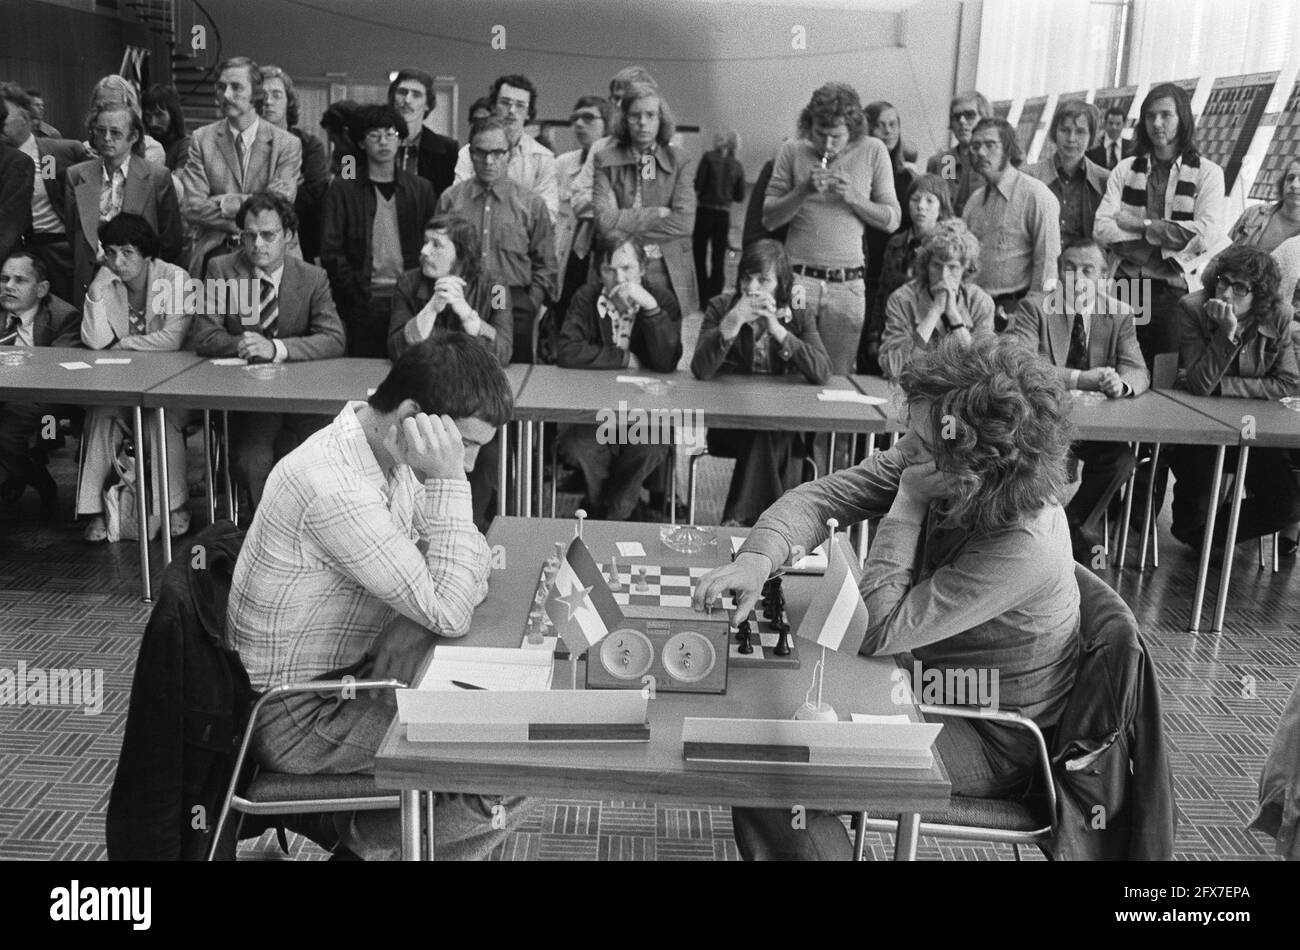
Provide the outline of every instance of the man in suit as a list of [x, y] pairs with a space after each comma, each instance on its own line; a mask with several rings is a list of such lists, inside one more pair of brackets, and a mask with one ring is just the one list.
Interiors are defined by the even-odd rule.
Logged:
[[34, 177], [29, 191], [30, 221], [24, 236], [23, 244], [45, 262], [53, 295], [65, 301], [73, 298], [73, 266], [68, 226], [64, 216], [66, 171], [70, 166], [86, 157], [82, 144], [71, 140], [35, 136], [30, 100], [25, 91], [15, 83], [2, 83], [0, 87], [0, 98], [5, 101], [7, 109], [3, 138], [27, 157], [34, 167]]
[[1096, 147], [1089, 149], [1085, 154], [1088, 159], [1105, 169], [1112, 170], [1122, 159], [1130, 157], [1135, 151], [1134, 141], [1122, 137], [1127, 117], [1124, 109], [1112, 106], [1105, 112], [1102, 138]]
[[[282, 195], [266, 193], [247, 198], [234, 218], [243, 246], [239, 252], [213, 259], [208, 271], [213, 284], [203, 313], [196, 316], [191, 333], [190, 347], [204, 357], [240, 357], [249, 361], [274, 363], [343, 357], [345, 350], [345, 333], [331, 294], [326, 271], [285, 253], [298, 224], [292, 205]], [[231, 470], [248, 488], [254, 508], [260, 501], [265, 484], [274, 463], [329, 421], [329, 417], [271, 413], [238, 413], [231, 419]], [[216, 287], [249, 289], [219, 301]]]
[[436, 107], [436, 96], [433, 77], [421, 69], [407, 68], [398, 71], [388, 90], [388, 102], [399, 114], [403, 120], [403, 140], [397, 155], [397, 167], [400, 171], [423, 178], [433, 186], [435, 200], [453, 183], [459, 145], [455, 139], [438, 134], [425, 126], [425, 119]]
[[263, 192], [275, 193], [292, 203], [296, 197], [302, 162], [302, 146], [295, 136], [260, 119], [259, 111], [266, 99], [259, 66], [245, 56], [224, 61], [216, 85], [217, 104], [224, 118], [194, 131], [184, 169], [179, 176], [183, 188], [182, 215], [195, 230], [187, 269], [195, 278], [203, 278], [209, 259], [239, 248], [239, 231], [235, 218], [248, 196]]
[[[43, 260], [29, 249], [12, 252], [0, 268], [0, 348], [12, 346], [41, 346], [74, 347], [80, 345], [80, 313], [68, 304], [50, 295], [48, 275]], [[57, 504], [57, 487], [46, 467], [40, 451], [33, 453], [29, 446], [41, 431], [45, 418], [56, 414], [56, 407], [47, 404], [0, 402], [0, 497], [9, 504], [17, 501], [28, 484], [39, 492], [43, 516], [54, 516]]]
[[27, 88], [26, 93], [31, 103], [33, 122], [33, 131], [38, 137], [63, 138], [62, 133], [55, 127], [45, 121], [46, 109], [42, 92], [34, 88]]
[[169, 263], [178, 263], [181, 259], [183, 236], [179, 205], [170, 172], [136, 156], [133, 161], [130, 150], [145, 135], [142, 119], [128, 108], [116, 104], [100, 107], [90, 118], [90, 132], [100, 157], [72, 166], [67, 173], [65, 219], [68, 223], [74, 263], [73, 304], [80, 308], [94, 275], [100, 255], [98, 226], [124, 212], [144, 216], [160, 239], [159, 257]]
[[[17, 149], [8, 144], [4, 135], [0, 133], [0, 260], [4, 260], [19, 246], [24, 233], [31, 224], [31, 197], [35, 175], [35, 166]], [[8, 106], [4, 99], [0, 97], [0, 130], [7, 124]]]
[[[1137, 396], [1149, 389], [1150, 380], [1135, 334], [1132, 308], [1104, 293], [1105, 255], [1092, 238], [1080, 238], [1068, 244], [1058, 259], [1058, 283], [1051, 293], [1041, 298], [1030, 296], [1021, 301], [1010, 333], [1053, 362], [1066, 386], [1072, 389], [1102, 392], [1109, 400]], [[1074, 456], [1084, 464], [1080, 487], [1066, 508], [1076, 560], [1091, 564], [1099, 538], [1082, 529], [1084, 523], [1132, 452], [1125, 443], [1088, 441], [1074, 444]]]

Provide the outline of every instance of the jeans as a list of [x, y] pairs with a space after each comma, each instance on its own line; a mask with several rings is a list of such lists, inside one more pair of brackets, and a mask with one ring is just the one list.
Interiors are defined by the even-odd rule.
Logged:
[[794, 277], [796, 293], [802, 292], [804, 303], [815, 322], [831, 361], [832, 373], [838, 375], [853, 373], [865, 319], [865, 285], [862, 279], [834, 283], [818, 280], [798, 274]]
[[697, 206], [693, 237], [693, 251], [697, 282], [702, 306], [722, 291], [725, 283], [725, 264], [729, 243], [730, 211]]

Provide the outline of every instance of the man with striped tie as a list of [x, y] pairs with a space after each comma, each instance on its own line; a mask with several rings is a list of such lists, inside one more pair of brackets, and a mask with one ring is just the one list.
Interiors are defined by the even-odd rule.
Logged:
[[[323, 269], [285, 254], [298, 225], [291, 202], [277, 194], [263, 193], [246, 198], [235, 217], [241, 239], [240, 251], [214, 259], [209, 266], [209, 281], [225, 293], [209, 295], [209, 305], [194, 321], [190, 346], [202, 357], [241, 357], [251, 362], [283, 362], [343, 357], [345, 350], [345, 333]], [[253, 507], [259, 503], [266, 479], [276, 461], [330, 421], [329, 417], [271, 413], [237, 413], [230, 418], [232, 473], [248, 488]]]

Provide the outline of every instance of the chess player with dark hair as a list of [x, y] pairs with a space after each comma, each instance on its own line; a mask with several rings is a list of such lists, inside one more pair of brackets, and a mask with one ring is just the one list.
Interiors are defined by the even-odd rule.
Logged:
[[329, 187], [325, 203], [321, 241], [321, 263], [330, 275], [332, 292], [347, 330], [349, 357], [384, 358], [396, 286], [402, 274], [418, 265], [426, 222], [432, 217], [436, 201], [433, 186], [425, 179], [402, 171], [394, 162], [405, 126], [402, 117], [389, 105], [372, 105], [359, 108], [353, 128], [361, 141], [364, 157], [354, 178], [337, 177]]
[[1187, 280], [1174, 258], [1182, 252], [1208, 251], [1222, 243], [1227, 227], [1223, 170], [1215, 163], [1201, 156], [1195, 146], [1195, 122], [1188, 93], [1173, 83], [1154, 85], [1142, 102], [1133, 157], [1121, 160], [1108, 178], [1106, 193], [1096, 215], [1093, 235], [1101, 247], [1119, 259], [1115, 277], [1144, 285], [1145, 306], [1136, 321], [1138, 340], [1149, 369], [1156, 354], [1179, 351], [1178, 301], [1187, 293]]
[[[642, 281], [646, 258], [640, 245], [628, 238], [612, 248], [600, 269], [601, 283], [584, 285], [575, 295], [563, 320], [558, 345], [558, 366], [577, 369], [643, 368], [655, 372], [673, 372], [682, 354], [680, 306], [664, 287], [649, 287]], [[669, 456], [667, 445], [601, 442], [597, 426], [576, 424], [560, 426], [557, 435], [559, 456], [582, 471], [587, 486], [586, 508], [591, 517], [609, 520], [656, 520], [640, 500], [640, 490], [647, 477]]]
[[[441, 331], [459, 331], [479, 341], [504, 368], [511, 362], [513, 320], [507, 295], [498, 293], [481, 269], [481, 255], [478, 228], [471, 222], [453, 214], [433, 217], [425, 226], [418, 267], [402, 274], [393, 296], [388, 339], [388, 355], [395, 361], [411, 347]], [[493, 515], [492, 504], [497, 489], [498, 443], [495, 438], [481, 447], [478, 464], [470, 475], [475, 524], [485, 532]]]
[[[1257, 248], [1233, 244], [1213, 260], [1212, 284], [1180, 301], [1181, 348], [1180, 363], [1185, 372], [1185, 386], [1192, 394], [1245, 399], [1274, 399], [1300, 393], [1300, 374], [1292, 338], [1294, 328], [1291, 305], [1279, 297], [1280, 272], [1272, 256]], [[1245, 485], [1247, 496], [1241, 505], [1236, 542], [1274, 533], [1300, 519], [1300, 487], [1285, 450], [1254, 448], [1250, 453]], [[1196, 547], [1202, 538], [1210, 504], [1219, 500], [1209, 498], [1214, 452], [1210, 448], [1178, 445], [1170, 461], [1176, 478], [1170, 531], [1182, 542]], [[1225, 539], [1229, 505], [1225, 502], [1218, 511], [1214, 544], [1221, 545]], [[1228, 471], [1234, 466], [1237, 449], [1229, 448], [1225, 466]], [[1242, 415], [1250, 413], [1249, 403], [1242, 403]]]
[[[1010, 333], [1053, 363], [1064, 384], [1072, 390], [1099, 391], [1111, 400], [1139, 396], [1149, 388], [1150, 380], [1135, 334], [1131, 307], [1105, 294], [1106, 257], [1095, 242], [1085, 236], [1066, 245], [1058, 261], [1058, 284], [1055, 291], [1043, 298], [1022, 300]], [[1075, 558], [1088, 565], [1101, 538], [1089, 535], [1082, 527], [1131, 450], [1125, 442], [1082, 441], [1075, 444], [1073, 453], [1083, 466], [1079, 488], [1066, 506]]]
[[181, 259], [183, 238], [181, 214], [171, 175], [167, 170], [132, 154], [132, 149], [144, 132], [143, 121], [127, 107], [115, 104], [100, 107], [88, 117], [89, 138], [100, 155], [96, 158], [70, 167], [67, 174], [65, 219], [68, 224], [74, 259], [73, 303], [80, 307], [100, 262], [99, 228], [122, 213], [142, 216], [156, 237], [155, 257], [173, 265]]
[[[194, 319], [189, 347], [204, 357], [239, 357], [250, 361], [273, 362], [313, 360], [343, 357], [346, 348], [345, 333], [333, 301], [326, 272], [286, 253], [297, 223], [291, 204], [282, 195], [266, 193], [245, 199], [234, 219], [243, 240], [241, 251], [213, 259], [208, 270], [213, 285], [203, 312]], [[302, 414], [236, 413], [230, 418], [232, 470], [248, 488], [253, 506], [257, 505], [274, 462], [327, 422], [322, 417]], [[216, 286], [248, 287], [252, 309], [247, 313], [227, 299], [224, 308], [211, 299]]]
[[[1064, 711], [1077, 666], [1080, 604], [1065, 512], [1057, 500], [1065, 487], [1070, 430], [1068, 394], [1052, 367], [1015, 340], [986, 337], [967, 345], [950, 338], [903, 369], [899, 380], [907, 400], [909, 427], [900, 442], [852, 467], [795, 488], [763, 514], [732, 563], [715, 569], [699, 581], [692, 604], [699, 611], [729, 591], [741, 617], [748, 615], [772, 571], [787, 562], [795, 545], [810, 551], [826, 539], [828, 517], [845, 526], [880, 516], [860, 586], [869, 619], [861, 651], [865, 656], [910, 653], [929, 670], [982, 668], [997, 673], [1001, 709], [1019, 711], [1043, 728], [1054, 726]], [[1036, 771], [1037, 749], [1026, 732], [987, 721], [946, 718], [935, 744], [957, 796], [1002, 798], [1025, 794]], [[837, 815], [809, 814], [806, 829], [793, 830], [788, 809], [732, 809], [738, 849], [745, 859], [851, 859], [852, 847]]]
[[1045, 293], [1055, 281], [1060, 245], [1060, 203], [1046, 184], [1020, 170], [1022, 156], [1014, 128], [1003, 119], [981, 119], [971, 137], [970, 150], [975, 170], [984, 183], [972, 193], [961, 215], [965, 223], [981, 242], [981, 256], [978, 283], [994, 299], [996, 332], [1004, 331], [1019, 302], [1030, 294]]
[[248, 57], [235, 57], [222, 63], [216, 84], [216, 104], [223, 118], [197, 129], [191, 137], [189, 153], [179, 177], [183, 190], [181, 211], [192, 232], [192, 245], [187, 269], [194, 278], [204, 278], [210, 259], [239, 249], [241, 225], [235, 220], [243, 204], [250, 196], [265, 192], [276, 194], [292, 204], [296, 197], [302, 165], [302, 146], [296, 136], [260, 118], [266, 95], [259, 66]]
[[[353, 402], [276, 466], [242, 548], [233, 575], [226, 626], [254, 689], [318, 678], [394, 678], [411, 683], [437, 637], [460, 638], [469, 633], [474, 609], [486, 597], [490, 572], [490, 549], [472, 521], [467, 473], [475, 467], [479, 449], [513, 413], [511, 386], [494, 355], [466, 334], [440, 332], [405, 351], [367, 402]], [[270, 704], [253, 737], [253, 751], [262, 766], [291, 775], [373, 773], [376, 752], [397, 711], [392, 691], [359, 691], [345, 702], [307, 692]], [[439, 793], [435, 811], [436, 852], [439, 860], [485, 858], [527, 814], [526, 799]], [[314, 836], [322, 845], [367, 859], [396, 859], [400, 850], [400, 819], [397, 811], [343, 813], [323, 821]]]
[[[746, 247], [739, 263], [735, 292], [717, 295], [707, 303], [690, 370], [699, 379], [708, 380], [718, 374], [801, 375], [810, 384], [823, 385], [831, 374], [829, 357], [808, 310], [792, 305], [793, 274], [781, 244], [765, 238]], [[707, 437], [710, 454], [737, 459], [721, 518], [724, 525], [752, 525], [756, 518], [798, 480], [789, 473], [802, 435], [794, 431], [709, 429]]]
[[1085, 153], [1087, 158], [1108, 172], [1114, 169], [1120, 160], [1130, 157], [1134, 152], [1135, 146], [1132, 140], [1124, 138], [1122, 134], [1127, 120], [1127, 110], [1116, 106], [1110, 106], [1105, 111], [1103, 119], [1102, 137], [1099, 143]]
[[388, 88], [387, 102], [401, 117], [402, 140], [396, 159], [398, 169], [408, 174], [419, 177], [431, 185], [435, 201], [453, 182], [459, 146], [455, 139], [436, 133], [425, 126], [426, 117], [436, 109], [437, 103], [433, 77], [425, 71], [414, 68], [405, 68], [397, 71]]
[[1061, 243], [1066, 244], [1082, 238], [1091, 239], [1096, 213], [1107, 188], [1108, 170], [1085, 156], [1085, 149], [1095, 136], [1096, 108], [1080, 99], [1062, 103], [1057, 109], [1049, 128], [1048, 137], [1055, 147], [1052, 155], [1024, 168], [1024, 172], [1045, 183], [1058, 201], [1060, 209], [1059, 230]]
[[[498, 77], [492, 84], [489, 95], [496, 117], [500, 119], [507, 142], [506, 153], [502, 160], [502, 174], [540, 197], [546, 208], [552, 225], [558, 213], [558, 188], [554, 153], [525, 131], [525, 125], [536, 118], [538, 106], [538, 93], [535, 85], [525, 76], [514, 74]], [[460, 148], [454, 172], [454, 183], [468, 182], [479, 174], [471, 152], [470, 144]]]
[[969, 197], [982, 182], [975, 169], [969, 147], [976, 126], [982, 119], [994, 116], [991, 105], [986, 97], [978, 91], [972, 90], [955, 95], [950, 102], [950, 130], [955, 141], [953, 146], [933, 155], [927, 162], [926, 173], [940, 175], [948, 183], [954, 214], [960, 216]]
[[[50, 295], [48, 274], [43, 260], [30, 250], [22, 249], [12, 252], [0, 267], [0, 346], [53, 347], [80, 347], [80, 313], [68, 303]], [[40, 452], [33, 453], [28, 445], [37, 437], [44, 418], [56, 411], [56, 406], [34, 403], [0, 402], [0, 498], [9, 504], [18, 501], [27, 486], [35, 487], [40, 497], [42, 514], [51, 519], [57, 511], [57, 486], [46, 468]]]
[[[80, 340], [90, 349], [148, 352], [174, 352], [183, 346], [193, 317], [186, 305], [188, 274], [181, 268], [160, 258], [160, 240], [147, 218], [124, 211], [99, 225], [96, 245], [102, 247], [104, 262], [86, 292]], [[84, 531], [85, 540], [98, 543], [108, 537], [103, 512], [103, 487], [111, 472], [120, 439], [116, 421], [126, 431], [130, 414], [129, 408], [94, 406], [87, 410], [83, 439], [84, 450], [79, 478], [76, 514], [91, 516]], [[171, 509], [171, 535], [178, 538], [190, 529], [184, 429], [188, 413], [173, 410], [167, 414], [167, 472]], [[157, 485], [162, 466], [157, 463], [157, 420], [150, 418], [147, 428], [150, 457], [154, 458], [153, 497], [160, 500]], [[171, 176], [154, 165], [156, 174]]]

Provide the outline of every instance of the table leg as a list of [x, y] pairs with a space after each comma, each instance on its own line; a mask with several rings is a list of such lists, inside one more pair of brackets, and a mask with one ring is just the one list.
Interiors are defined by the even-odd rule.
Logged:
[[539, 422], [536, 429], [536, 442], [537, 476], [535, 498], [536, 511], [539, 518], [545, 514], [544, 501], [545, 472], [546, 468], [545, 461], [545, 422]]
[[401, 836], [401, 856], [403, 861], [418, 861], [421, 857], [420, 840], [421, 836], [420, 819], [420, 792], [402, 790], [400, 794]]
[[521, 493], [523, 465], [521, 459], [523, 440], [523, 433], [527, 424], [523, 419], [515, 422], [514, 450], [511, 458], [514, 469], [513, 497], [514, 501], [513, 515], [518, 516], [523, 516], [523, 499]]
[[158, 436], [155, 448], [158, 456], [154, 469], [155, 477], [159, 484], [161, 535], [164, 567], [169, 564], [172, 558], [170, 504], [171, 504], [167, 462], [167, 441], [165, 409], [161, 406], [156, 409], [156, 417]]
[[1249, 443], [1243, 442], [1240, 447], [1233, 489], [1233, 497], [1229, 513], [1229, 520], [1226, 532], [1220, 583], [1217, 594], [1211, 632], [1216, 635], [1222, 632], [1230, 581], [1242, 500], [1245, 492], [1245, 483], [1249, 452]]
[[896, 837], [894, 861], [915, 861], [919, 836], [920, 813], [900, 813], [898, 821], [898, 831]]
[[837, 435], [835, 432], [829, 432], [827, 466], [827, 474], [833, 474], [835, 467], [836, 439]]
[[228, 411], [222, 410], [222, 432], [221, 430], [223, 469], [223, 483], [227, 515], [232, 522], [237, 522], [234, 507], [234, 493], [232, 481], [231, 462], [231, 445], [229, 433], [229, 424]]
[[500, 516], [508, 515], [506, 500], [507, 496], [508, 471], [510, 442], [509, 435], [509, 424], [501, 426], [498, 430], [498, 500], [497, 505]]
[[[1118, 569], [1124, 570], [1128, 543], [1129, 527], [1133, 506], [1133, 497], [1136, 481], [1136, 463], [1127, 483], [1120, 530], [1120, 536], [1117, 555]], [[1134, 449], [1135, 463], [1137, 451], [1135, 443]]]
[[521, 491], [523, 499], [522, 517], [532, 517], [532, 498], [533, 428], [531, 422], [524, 422], [522, 440], [519, 455]]
[[435, 812], [436, 796], [433, 791], [427, 791], [423, 793], [425, 798], [425, 831], [427, 860], [431, 862], [435, 860]]
[[875, 433], [868, 433], [867, 438], [866, 456], [869, 457], [875, 454], [876, 450], [875, 441]]
[[133, 410], [134, 444], [135, 450], [135, 475], [137, 491], [136, 502], [137, 525], [139, 536], [139, 550], [141, 570], [142, 600], [147, 603], [152, 601], [150, 568], [148, 519], [145, 470], [142, 407], [136, 406]]
[[860, 862], [864, 860], [866, 824], [868, 816], [868, 812], [861, 812], [857, 814], [858, 821], [854, 841], [854, 861]]
[[1209, 495], [1210, 501], [1202, 544], [1191, 616], [1188, 632], [1194, 634], [1199, 632], [1199, 622], [1203, 606], [1214, 532], [1217, 514], [1218, 500], [1221, 489], [1224, 463], [1226, 454], [1226, 445], [1218, 445], [1216, 449], [1215, 465]]
[[1153, 511], [1156, 480], [1161, 447], [1160, 443], [1154, 443], [1151, 466], [1151, 473], [1148, 482], [1140, 542], [1138, 571], [1141, 572], [1145, 570], [1146, 557], [1151, 533], [1154, 529], [1153, 520], [1154, 515]]
[[215, 472], [213, 468], [211, 421], [211, 411], [206, 408], [203, 412], [202, 432], [204, 452], [206, 501], [209, 516], [208, 525], [214, 524], [216, 519], [215, 482]]

